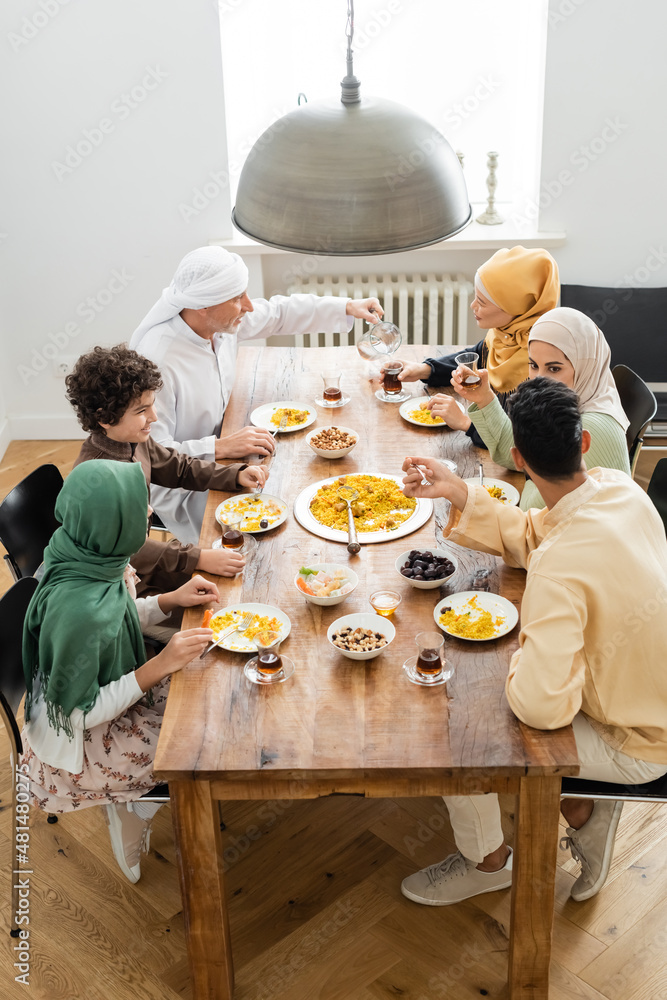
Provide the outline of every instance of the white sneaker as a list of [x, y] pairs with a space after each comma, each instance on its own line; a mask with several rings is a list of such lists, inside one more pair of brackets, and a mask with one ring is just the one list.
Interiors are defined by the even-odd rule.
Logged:
[[468, 860], [459, 851], [449, 856], [441, 862], [421, 870], [403, 880], [401, 890], [406, 897], [416, 902], [432, 906], [449, 905], [477, 895], [511, 887], [513, 851], [509, 848], [509, 854], [504, 867], [495, 872], [488, 873], [479, 870], [473, 861]]
[[141, 819], [131, 811], [128, 804], [111, 803], [105, 806], [105, 815], [107, 824], [109, 828], [112, 850], [121, 870], [132, 883], [136, 883], [140, 877], [140, 860], [142, 851], [149, 851], [151, 821]]
[[588, 821], [579, 829], [567, 828], [567, 836], [562, 838], [560, 843], [563, 850], [569, 847], [573, 858], [581, 862], [581, 873], [573, 885], [569, 896], [576, 901], [582, 901], [592, 897], [602, 888], [609, 872], [616, 832], [624, 801], [606, 800], [595, 800], [592, 813]]

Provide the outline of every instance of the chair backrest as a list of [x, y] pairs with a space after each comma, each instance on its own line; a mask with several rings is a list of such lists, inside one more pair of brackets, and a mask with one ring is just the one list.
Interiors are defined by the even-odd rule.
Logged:
[[657, 463], [653, 471], [647, 490], [648, 495], [654, 504], [660, 515], [667, 532], [667, 458], [662, 458]]
[[11, 587], [0, 600], [0, 716], [3, 720], [16, 753], [20, 753], [22, 749], [20, 734], [15, 716], [26, 689], [22, 661], [22, 647], [23, 625], [28, 605], [38, 585], [38, 581], [31, 577], [27, 577], [20, 580]]
[[10, 566], [16, 579], [33, 575], [43, 560], [43, 552], [52, 535], [59, 525], [54, 512], [57, 497], [63, 484], [63, 478], [57, 467], [51, 463], [39, 467], [13, 488], [0, 505], [0, 538], [8, 553]]
[[667, 287], [634, 288], [630, 287], [603, 287], [562, 284], [561, 289], [561, 305], [577, 309], [589, 316], [603, 332], [611, 350], [611, 365], [622, 364], [632, 366], [646, 382], [667, 382], [667, 322]]
[[623, 408], [630, 422], [626, 432], [626, 437], [631, 467], [633, 467], [635, 457], [641, 445], [643, 432], [654, 417], [657, 409], [657, 402], [653, 393], [642, 379], [631, 369], [624, 365], [617, 365], [611, 370], [617, 387]]

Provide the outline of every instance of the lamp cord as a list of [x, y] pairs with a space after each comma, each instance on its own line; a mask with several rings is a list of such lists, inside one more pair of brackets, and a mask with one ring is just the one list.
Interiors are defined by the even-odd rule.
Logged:
[[348, 7], [346, 27], [345, 33], [347, 38], [347, 73], [345, 77], [341, 82], [342, 91], [341, 98], [342, 103], [346, 105], [360, 103], [360, 81], [354, 76], [353, 61], [352, 42], [354, 31], [354, 5], [353, 0], [348, 0]]

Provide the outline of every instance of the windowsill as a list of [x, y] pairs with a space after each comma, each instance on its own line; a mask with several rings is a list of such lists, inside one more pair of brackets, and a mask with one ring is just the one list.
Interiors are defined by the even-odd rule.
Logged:
[[[461, 232], [441, 242], [408, 251], [398, 252], [422, 253], [451, 248], [457, 250], [495, 250], [503, 247], [519, 244], [526, 247], [538, 247], [549, 248], [561, 246], [566, 243], [566, 232], [540, 232], [535, 224], [518, 225], [510, 219], [511, 213], [511, 205], [499, 203], [496, 208], [501, 215], [509, 220], [494, 226], [483, 225], [474, 221]], [[235, 231], [233, 237], [226, 239], [211, 239], [208, 243], [246, 255], [267, 255], [291, 253], [295, 252], [268, 246], [257, 242]], [[474, 219], [481, 214], [486, 205], [472, 203]], [[382, 255], [390, 258], [393, 254]]]

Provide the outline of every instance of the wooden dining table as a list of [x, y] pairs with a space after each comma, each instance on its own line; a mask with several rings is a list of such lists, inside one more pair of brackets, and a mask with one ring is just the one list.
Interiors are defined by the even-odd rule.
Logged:
[[[399, 474], [405, 456], [453, 459], [462, 478], [475, 475], [481, 458], [485, 474], [521, 485], [519, 476], [497, 466], [460, 431], [413, 426], [399, 415], [399, 405], [376, 399], [377, 371], [351, 347], [303, 348], [241, 346], [234, 388], [224, 421], [225, 434], [250, 423], [253, 409], [280, 400], [305, 403], [317, 410], [316, 428], [333, 424], [353, 429], [359, 440], [350, 455], [336, 461], [318, 457], [306, 444], [307, 429], [278, 435], [266, 491], [288, 503], [286, 522], [258, 537], [259, 546], [238, 578], [220, 580], [221, 607], [256, 601], [281, 609], [291, 620], [291, 631], [281, 650], [295, 662], [295, 673], [283, 683], [259, 687], [244, 677], [246, 654], [215, 649], [173, 676], [155, 763], [157, 777], [169, 782], [194, 1000], [232, 1000], [234, 989], [232, 954], [223, 873], [224, 838], [217, 815], [220, 800], [290, 800], [344, 794], [382, 798], [501, 792], [516, 796], [508, 981], [511, 1000], [546, 1000], [548, 993], [561, 776], [579, 773], [572, 728], [540, 732], [521, 723], [511, 712], [503, 691], [510, 658], [518, 644], [519, 626], [495, 641], [473, 642], [447, 637], [446, 655], [455, 672], [446, 685], [430, 688], [410, 684], [401, 666], [416, 651], [415, 634], [434, 628], [433, 609], [443, 596], [470, 589], [475, 570], [488, 568], [490, 587], [520, 608], [525, 571], [507, 568], [498, 558], [442, 541], [450, 504], [435, 499], [433, 515], [411, 535], [362, 546], [359, 554], [351, 557], [344, 542], [326, 540], [300, 526], [293, 514], [294, 499], [309, 485], [342, 473]], [[368, 596], [381, 585], [400, 592], [403, 601], [393, 617], [396, 638], [379, 657], [362, 663], [346, 658], [326, 640], [327, 627], [342, 614], [369, 611]], [[333, 561], [354, 568], [360, 583], [342, 606], [322, 607], [308, 603], [293, 582], [300, 566]], [[404, 550], [438, 544], [457, 558], [457, 572], [440, 590], [416, 590], [395, 570], [395, 560]], [[342, 371], [342, 387], [351, 402], [332, 411], [314, 404], [322, 392], [321, 372]], [[220, 533], [214, 510], [228, 494], [210, 492], [200, 540], [207, 547]], [[183, 628], [198, 626], [202, 619], [202, 608], [185, 611]], [[422, 360], [426, 348], [413, 346], [400, 350], [403, 360]], [[417, 406], [425, 391], [420, 381], [410, 385]]]

